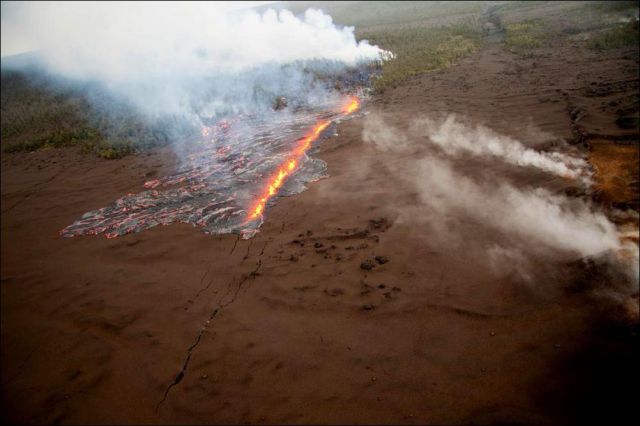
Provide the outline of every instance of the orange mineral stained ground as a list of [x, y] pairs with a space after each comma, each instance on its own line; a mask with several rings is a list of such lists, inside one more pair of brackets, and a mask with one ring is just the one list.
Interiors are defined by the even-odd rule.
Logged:
[[[289, 157], [268, 180], [260, 198], [257, 199], [249, 210], [247, 221], [253, 220], [261, 216], [267, 203], [270, 198], [277, 194], [278, 190], [284, 183], [287, 177], [295, 172], [299, 164], [300, 159], [303, 157], [312, 144], [331, 123], [329, 120], [318, 122], [309, 134], [302, 138]], [[353, 113], [359, 108], [359, 100], [353, 96], [342, 111], [346, 115]]]

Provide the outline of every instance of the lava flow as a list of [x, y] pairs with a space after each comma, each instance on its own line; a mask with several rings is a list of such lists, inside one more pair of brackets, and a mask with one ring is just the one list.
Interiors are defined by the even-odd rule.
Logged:
[[277, 194], [293, 194], [305, 190], [304, 184], [326, 176], [326, 164], [321, 160], [306, 156], [312, 144], [319, 139], [332, 122], [345, 117], [358, 109], [359, 100], [351, 96], [346, 103], [337, 100], [311, 108], [231, 116], [203, 129], [202, 143], [194, 146], [174, 174], [154, 179], [144, 183], [144, 192], [126, 194], [108, 206], [88, 212], [59, 233], [65, 237], [102, 234], [109, 238], [173, 223], [186, 223], [203, 228], [206, 234], [239, 233], [246, 239], [258, 232], [267, 203]]
[[[261, 216], [269, 199], [274, 196], [285, 181], [288, 176], [295, 172], [300, 160], [306, 153], [310, 146], [331, 123], [328, 119], [318, 123], [310, 133], [301, 139], [290, 158], [285, 162], [269, 180], [262, 194], [249, 211], [247, 222], [255, 219]], [[343, 114], [350, 114], [356, 111], [359, 106], [359, 102], [357, 98], [353, 97], [343, 110]]]

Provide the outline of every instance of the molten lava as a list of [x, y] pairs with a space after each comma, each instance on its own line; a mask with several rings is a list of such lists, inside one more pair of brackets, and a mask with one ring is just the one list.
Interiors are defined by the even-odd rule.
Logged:
[[344, 111], [346, 114], [350, 114], [356, 111], [359, 107], [359, 101], [356, 97], [352, 98], [350, 102], [346, 107]]
[[304, 155], [311, 145], [319, 136], [322, 132], [330, 123], [330, 121], [323, 121], [316, 125], [310, 134], [304, 137], [300, 142], [289, 159], [271, 176], [261, 196], [250, 210], [249, 221], [255, 219], [261, 215], [268, 200], [277, 193], [278, 189], [282, 186], [286, 178], [294, 172], [298, 165], [300, 158]]
[[[279, 189], [284, 183], [287, 177], [295, 172], [299, 164], [300, 160], [305, 154], [313, 142], [318, 139], [320, 135], [331, 123], [328, 119], [318, 123], [309, 134], [302, 138], [288, 160], [271, 176], [260, 197], [249, 210], [247, 222], [254, 220], [261, 216], [269, 199], [275, 195]], [[346, 115], [355, 112], [359, 107], [359, 100], [354, 96], [345, 107], [342, 112]]]

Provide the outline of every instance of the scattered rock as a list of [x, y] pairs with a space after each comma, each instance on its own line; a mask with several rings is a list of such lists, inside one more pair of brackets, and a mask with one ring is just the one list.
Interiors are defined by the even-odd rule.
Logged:
[[368, 244], [364, 243], [363, 243], [357, 246], [359, 247], [356, 248], [360, 249], [363, 249], [368, 248]]
[[623, 116], [623, 117], [616, 118], [615, 123], [619, 128], [624, 129], [636, 129], [638, 126], [638, 118], [633, 116]]
[[386, 263], [390, 261], [389, 260], [386, 256], [375, 256], [374, 259], [379, 263], [377, 264], [381, 264], [381, 265]]
[[325, 290], [325, 293], [332, 297], [334, 297], [339, 296], [344, 294], [344, 290], [340, 288], [334, 288], [330, 290]]
[[373, 219], [369, 220], [369, 226], [370, 228], [383, 231], [389, 227], [389, 226], [388, 222], [386, 218], [382, 218], [378, 219]]
[[569, 114], [570, 116], [571, 121], [575, 123], [579, 122], [585, 115], [585, 113], [582, 109], [578, 107], [575, 107], [571, 109]]
[[365, 260], [360, 264], [360, 268], [364, 270], [369, 270], [373, 269], [375, 265], [374, 264], [371, 260]]
[[274, 101], [273, 105], [273, 109], [277, 111], [286, 108], [288, 104], [287, 98], [283, 96], [278, 96]]

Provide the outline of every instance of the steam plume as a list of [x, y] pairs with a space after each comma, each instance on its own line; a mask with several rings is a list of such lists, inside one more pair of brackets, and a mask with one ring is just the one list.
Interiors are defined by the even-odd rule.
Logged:
[[[415, 188], [420, 205], [409, 207], [410, 213], [399, 212], [403, 220], [429, 227], [429, 238], [436, 238], [440, 241], [457, 241], [455, 220], [470, 221], [502, 235], [508, 246], [493, 244], [485, 248], [489, 263], [497, 266], [507, 263], [527, 279], [532, 271], [529, 259], [533, 257], [553, 259], [553, 252], [581, 258], [594, 256], [624, 270], [634, 292], [638, 287], [638, 247], [622, 238], [615, 225], [595, 206], [587, 200], [556, 193], [541, 187], [531, 189], [516, 187], [505, 177], [493, 174], [474, 176], [466, 166], [475, 159], [487, 157], [514, 165], [532, 167], [565, 177], [568, 170], [576, 175], [587, 166], [584, 160], [562, 153], [537, 152], [524, 146], [520, 141], [497, 134], [483, 126], [468, 126], [451, 117], [440, 122], [426, 118], [415, 119], [405, 132], [387, 123], [381, 115], [371, 114], [364, 121], [363, 140], [377, 149], [395, 155], [402, 155], [403, 168], [389, 167], [397, 176]], [[463, 152], [470, 154], [461, 167], [456, 167], [452, 161]], [[434, 145], [440, 147], [439, 154], [427, 148]]]

